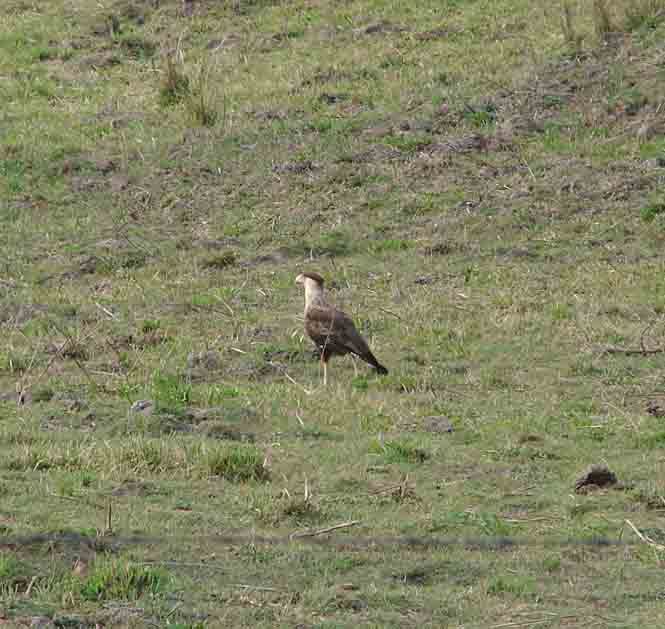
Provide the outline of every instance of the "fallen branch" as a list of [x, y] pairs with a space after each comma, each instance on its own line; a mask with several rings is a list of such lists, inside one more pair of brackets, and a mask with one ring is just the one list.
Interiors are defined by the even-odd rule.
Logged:
[[392, 311], [382, 307], [379, 307], [379, 311], [380, 310], [392, 316], [401, 321], [402, 321], [402, 317], [399, 316], [399, 315]]
[[630, 520], [626, 519], [625, 521], [632, 529], [641, 541], [652, 547], [656, 550], [661, 551], [665, 551], [665, 545], [657, 543], [653, 539], [639, 531], [637, 528]]
[[30, 595], [34, 586], [37, 581], [38, 577], [37, 576], [33, 576], [29, 583], [29, 584], [26, 589], [24, 594], [27, 599]]
[[[283, 374], [287, 379], [287, 380], [301, 389], [306, 395], [310, 395], [314, 392], [301, 385], [295, 380], [285, 371], [284, 370]], [[299, 421], [301, 421], [299, 417]]]
[[286, 590], [263, 586], [247, 584], [235, 583], [230, 585], [233, 587], [245, 589], [261, 591], [274, 592], [282, 593], [286, 591]]
[[299, 533], [292, 533], [289, 537], [289, 539], [304, 538], [309, 537], [313, 537], [325, 534], [339, 529], [351, 527], [361, 523], [359, 520], [343, 523], [315, 531], [310, 531]]
[[614, 346], [603, 346], [598, 348], [599, 354], [612, 354], [635, 355], [651, 355], [665, 353], [665, 347], [649, 349], [644, 347], [640, 349], [629, 348], [625, 348]]
[[220, 563], [204, 562], [192, 562], [173, 560], [149, 560], [151, 561], [136, 562], [135, 565], [144, 566], [164, 566], [179, 567], [196, 568], [216, 570], [224, 572], [225, 568]]

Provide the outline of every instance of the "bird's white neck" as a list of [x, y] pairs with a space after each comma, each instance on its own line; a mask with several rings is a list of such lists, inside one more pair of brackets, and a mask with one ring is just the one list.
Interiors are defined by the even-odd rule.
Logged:
[[318, 283], [310, 278], [305, 278], [304, 286], [305, 288], [305, 310], [311, 306], [327, 305], [326, 304], [323, 287]]

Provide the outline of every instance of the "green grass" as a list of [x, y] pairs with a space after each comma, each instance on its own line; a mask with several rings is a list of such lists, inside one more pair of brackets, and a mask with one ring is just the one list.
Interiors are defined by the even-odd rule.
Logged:
[[[56, 625], [215, 627], [591, 626], [646, 627], [662, 625], [661, 548], [636, 536], [633, 526], [661, 545], [663, 420], [658, 411], [665, 403], [665, 353], [665, 291], [661, 129], [663, 1], [551, 2], [518, 0], [323, 3], [115, 1], [100, 9], [80, 0], [36, 4], [7, 0], [0, 37], [0, 397], [0, 592], [3, 616], [18, 626], [45, 615]], [[361, 361], [333, 358], [326, 390], [302, 327], [303, 296], [293, 279], [304, 269], [324, 274], [332, 298], [351, 315], [390, 375], [379, 377]], [[577, 494], [574, 483], [589, 465], [603, 461], [618, 475], [619, 487]]]
[[83, 600], [88, 601], [122, 600], [134, 601], [143, 597], [155, 597], [163, 592], [169, 580], [169, 576], [164, 570], [139, 566], [115, 560], [102, 560], [96, 562], [92, 569], [80, 585], [80, 595]]

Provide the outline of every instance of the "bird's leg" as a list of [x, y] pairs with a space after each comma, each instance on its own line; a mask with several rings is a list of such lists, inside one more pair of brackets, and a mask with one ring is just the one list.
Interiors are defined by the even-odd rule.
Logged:
[[324, 386], [327, 386], [327, 363], [324, 359], [323, 364], [323, 382]]
[[320, 371], [322, 368], [323, 372], [323, 381], [324, 387], [327, 383], [327, 368], [326, 361], [324, 355], [322, 351], [320, 358]]
[[351, 355], [354, 369], [354, 376], [357, 377], [358, 377], [358, 371], [357, 366], [356, 359], [355, 355]]

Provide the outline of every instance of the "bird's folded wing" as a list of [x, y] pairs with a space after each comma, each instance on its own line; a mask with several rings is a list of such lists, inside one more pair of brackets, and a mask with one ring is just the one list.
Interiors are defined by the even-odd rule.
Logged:
[[326, 308], [312, 307], [305, 312], [305, 327], [308, 334], [319, 344], [331, 344], [360, 355], [369, 352], [368, 346], [357, 330], [352, 320], [343, 312], [333, 307]]

